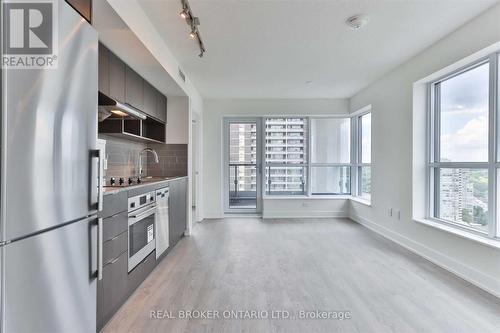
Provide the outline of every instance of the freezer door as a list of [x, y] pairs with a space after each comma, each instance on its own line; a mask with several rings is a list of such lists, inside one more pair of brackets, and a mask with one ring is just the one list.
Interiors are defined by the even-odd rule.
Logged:
[[4, 246], [4, 305], [3, 332], [96, 332], [96, 291], [97, 281], [95, 275], [97, 267], [97, 225], [90, 219], [85, 219]]
[[[53, 2], [58, 5], [59, 41], [58, 68], [49, 70], [31, 69], [12, 69], [2, 70], [2, 138], [4, 149], [2, 160], [2, 206], [5, 210], [3, 225], [3, 240], [9, 240], [90, 215], [92, 210], [96, 209], [97, 181], [93, 179], [91, 170], [92, 163], [97, 164], [96, 158], [91, 157], [90, 150], [96, 149], [97, 133], [97, 54], [98, 40], [96, 31], [67, 4], [62, 0]], [[95, 187], [90, 184], [92, 179]]]

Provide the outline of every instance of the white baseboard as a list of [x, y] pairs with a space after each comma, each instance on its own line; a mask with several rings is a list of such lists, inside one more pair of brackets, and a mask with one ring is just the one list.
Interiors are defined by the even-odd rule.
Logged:
[[316, 211], [318, 210], [312, 211], [289, 211], [291, 210], [283, 211], [279, 211], [275, 210], [269, 211], [264, 210], [263, 218], [347, 218], [348, 216], [347, 211]]
[[211, 212], [209, 211], [204, 213], [203, 219], [219, 219], [224, 218], [224, 214], [220, 213], [222, 212], [213, 211]]
[[265, 211], [265, 209], [263, 214], [235, 214], [237, 213], [226, 214], [219, 212], [206, 212], [203, 219], [218, 219], [234, 217], [253, 217], [272, 218], [347, 218], [349, 217], [346, 211], [288, 211], [275, 211], [277, 210], [269, 211]]
[[400, 234], [360, 216], [351, 214], [350, 218], [354, 221], [359, 223], [380, 235], [396, 243], [414, 253], [467, 281], [474, 285], [495, 296], [500, 298], [500, 280], [477, 270], [437, 251], [429, 247]]

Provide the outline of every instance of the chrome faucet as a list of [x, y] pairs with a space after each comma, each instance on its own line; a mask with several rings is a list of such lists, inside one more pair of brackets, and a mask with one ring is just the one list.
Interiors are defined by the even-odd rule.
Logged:
[[157, 153], [154, 149], [150, 148], [144, 148], [139, 154], [139, 177], [142, 177], [143, 170], [142, 165], [142, 154], [145, 152], [150, 152], [153, 154], [155, 163], [159, 163], [159, 158]]

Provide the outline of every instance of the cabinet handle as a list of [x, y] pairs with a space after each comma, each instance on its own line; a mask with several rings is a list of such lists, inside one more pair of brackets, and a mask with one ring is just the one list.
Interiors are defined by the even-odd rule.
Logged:
[[114, 236], [114, 237], [110, 239], [110, 241], [114, 241], [115, 240], [121, 236], [121, 234], [120, 234], [116, 236]]
[[113, 264], [117, 262], [120, 256], [119, 256], [114, 259], [108, 262], [109, 264]]
[[155, 213], [156, 211], [156, 206], [154, 206], [154, 207], [145, 211], [140, 213], [140, 214], [131, 215], [130, 218], [139, 219], [143, 219], [141, 218], [146, 217]]
[[98, 280], [102, 280], [103, 276], [103, 218], [98, 218]]

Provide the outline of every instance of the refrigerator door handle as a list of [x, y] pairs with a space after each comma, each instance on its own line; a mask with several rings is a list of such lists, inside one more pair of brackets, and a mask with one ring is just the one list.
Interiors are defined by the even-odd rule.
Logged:
[[[98, 161], [97, 166], [97, 177], [94, 176], [94, 164], [91, 162], [91, 179], [90, 183], [91, 189], [90, 188], [91, 200], [91, 206], [94, 206], [95, 203], [97, 203], [97, 210], [102, 212], [103, 206], [103, 190], [102, 177], [103, 167], [102, 163], [103, 161], [102, 157], [102, 153], [100, 149], [91, 150], [91, 161], [96, 157]], [[97, 197], [94, 201], [94, 194], [97, 187]], [[97, 179], [97, 185], [94, 184]]]
[[98, 280], [102, 280], [103, 276], [103, 218], [98, 218], [98, 269], [97, 267], [98, 273]]

